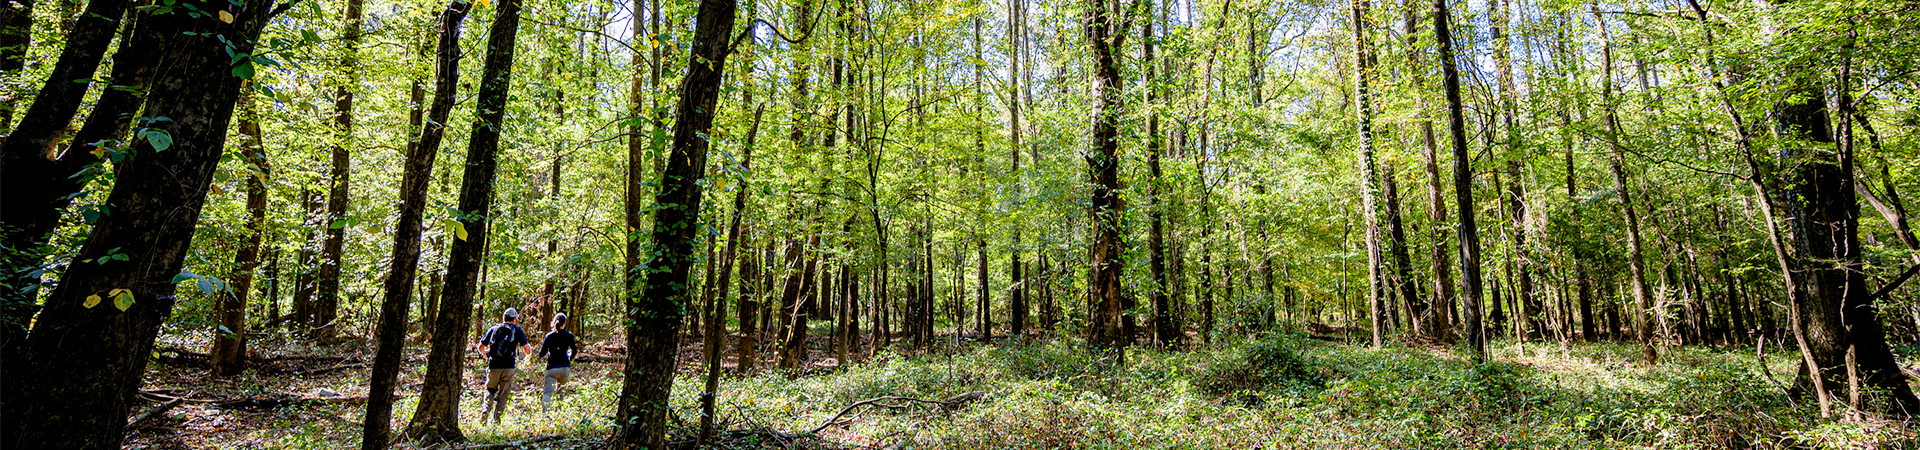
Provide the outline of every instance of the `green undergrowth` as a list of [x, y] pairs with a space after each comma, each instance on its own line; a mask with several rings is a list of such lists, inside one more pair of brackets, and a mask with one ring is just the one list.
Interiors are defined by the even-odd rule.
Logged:
[[[1609, 344], [1496, 344], [1493, 362], [1476, 365], [1446, 350], [1398, 347], [1374, 349], [1277, 336], [1181, 352], [1134, 349], [1123, 366], [1073, 340], [974, 347], [955, 353], [898, 357], [853, 365], [841, 372], [795, 379], [772, 375], [727, 380], [721, 395], [722, 418], [740, 427], [769, 427], [795, 433], [814, 428], [846, 406], [865, 399], [892, 396], [938, 399], [973, 391], [988, 391], [987, 399], [955, 412], [929, 408], [857, 410], [851, 421], [821, 431], [824, 441], [849, 446], [906, 444], [921, 448], [1738, 448], [1911, 448], [1917, 444], [1908, 427], [1884, 422], [1822, 420], [1812, 405], [1798, 404], [1770, 382], [1747, 352], [1673, 348], [1661, 364], [1643, 368], [1629, 362], [1637, 349]], [[694, 418], [695, 391], [676, 388], [675, 406]]]
[[[1473, 364], [1454, 349], [1393, 346], [1382, 350], [1280, 335], [1176, 351], [1135, 348], [1120, 358], [1090, 350], [1079, 340], [1004, 342], [901, 357], [893, 352], [836, 370], [798, 377], [773, 374], [725, 378], [718, 398], [720, 421], [735, 432], [725, 448], [766, 448], [775, 443], [797, 443], [796, 448], [1105, 449], [1450, 449], [1539, 448], [1562, 449], [1783, 449], [1920, 448], [1910, 426], [1882, 420], [1840, 421], [1820, 418], [1816, 407], [1788, 397], [1775, 381], [1791, 375], [1791, 355], [1772, 356], [1763, 372], [1750, 349], [1672, 348], [1664, 352], [1659, 365], [1637, 366], [1638, 347], [1610, 344], [1494, 344], [1491, 363]], [[462, 405], [466, 435], [478, 444], [563, 434], [572, 441], [544, 443], [537, 448], [581, 448], [612, 431], [611, 413], [620, 387], [617, 370], [577, 377], [572, 391], [549, 413], [535, 413], [537, 395], [518, 404], [517, 417], [497, 426], [479, 420], [477, 394]], [[679, 423], [669, 441], [689, 440], [698, 420], [699, 376], [688, 371], [676, 379], [671, 404]], [[953, 410], [896, 399], [857, 409], [813, 436], [802, 436], [858, 401], [887, 397], [939, 400], [974, 391], [986, 391], [985, 398]], [[310, 442], [306, 449], [351, 445], [354, 428], [337, 426], [332, 437]], [[303, 430], [295, 425], [272, 446], [296, 447]], [[410, 396], [397, 404], [402, 424], [414, 400]]]

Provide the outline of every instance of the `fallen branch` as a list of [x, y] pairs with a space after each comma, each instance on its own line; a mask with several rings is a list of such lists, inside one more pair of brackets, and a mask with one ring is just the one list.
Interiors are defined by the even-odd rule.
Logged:
[[165, 402], [130, 420], [124, 430], [130, 432], [137, 429], [153, 418], [159, 416], [183, 403], [184, 399], [176, 398]]
[[311, 375], [325, 373], [343, 369], [368, 366], [368, 363], [360, 362], [348, 363], [327, 367], [311, 369], [286, 371], [285, 373], [300, 375]]
[[305, 360], [324, 360], [335, 361], [351, 359], [351, 357], [338, 355], [278, 355], [280, 356], [259, 357], [251, 358], [255, 361], [264, 362], [282, 361]]
[[925, 404], [937, 405], [942, 411], [949, 411], [957, 409], [967, 404], [985, 397], [986, 391], [974, 391], [950, 397], [943, 400], [929, 400], [909, 397], [891, 396], [874, 398], [854, 403], [844, 408], [837, 414], [813, 429], [808, 431], [803, 435], [814, 435], [828, 427], [845, 422], [839, 422], [840, 419], [859, 407], [870, 405], [896, 410], [907, 408], [907, 405], [897, 405], [881, 403], [887, 401], [904, 401]]
[[156, 399], [166, 401], [179, 401], [191, 403], [217, 403], [224, 400], [204, 399], [196, 399], [188, 397], [183, 397], [163, 394], [159, 392], [171, 392], [171, 390], [153, 391], [142, 390], [139, 394]]
[[547, 436], [524, 440], [501, 443], [487, 444], [460, 447], [456, 447], [448, 450], [471, 450], [494, 449], [517, 448], [532, 444], [562, 439], [564, 437], [555, 435], [557, 436]]

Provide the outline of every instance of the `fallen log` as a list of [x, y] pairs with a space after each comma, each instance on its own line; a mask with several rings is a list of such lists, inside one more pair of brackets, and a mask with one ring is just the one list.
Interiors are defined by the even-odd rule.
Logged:
[[152, 419], [159, 416], [183, 403], [185, 399], [173, 398], [137, 416], [130, 420], [124, 430], [130, 432], [142, 426], [147, 422]]

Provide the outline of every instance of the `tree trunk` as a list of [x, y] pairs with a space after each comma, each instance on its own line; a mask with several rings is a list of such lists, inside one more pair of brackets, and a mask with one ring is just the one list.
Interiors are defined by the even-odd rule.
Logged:
[[316, 305], [314, 321], [316, 337], [323, 342], [331, 342], [337, 334], [342, 325], [337, 323], [340, 304], [340, 277], [350, 200], [351, 160], [349, 148], [353, 147], [353, 100], [358, 87], [357, 56], [362, 34], [362, 0], [347, 0], [341, 41], [343, 47], [340, 65], [343, 75], [335, 90], [334, 130], [336, 134], [331, 153], [331, 170], [328, 176], [329, 190], [325, 223], [325, 236], [317, 280]]
[[[420, 399], [405, 435], [407, 439], [433, 442], [466, 440], [459, 426], [458, 404], [463, 385], [467, 330], [470, 325], [477, 284], [485, 284], [482, 272], [491, 227], [492, 195], [496, 175], [497, 153], [508, 99], [521, 6], [516, 0], [500, 2], [496, 7], [489, 31], [480, 89], [476, 95], [475, 119], [469, 142], [456, 223], [466, 235], [465, 239], [456, 238], [451, 246], [445, 288], [443, 292]], [[444, 91], [436, 85], [436, 103]], [[458, 21], [448, 21], [449, 28]]]
[[[22, 254], [7, 257], [0, 269], [0, 300], [0, 360], [21, 361], [31, 320], [40, 308], [36, 296], [41, 282], [36, 273], [50, 250], [43, 248], [58, 227], [60, 216], [86, 179], [71, 176], [98, 158], [86, 152], [57, 154], [59, 143], [91, 84], [74, 80], [92, 80], [130, 2], [122, 0], [98, 0], [88, 3], [88, 13], [67, 36], [63, 51], [17, 127], [11, 127], [14, 106], [9, 92], [0, 126], [8, 135], [0, 147], [0, 192], [6, 192], [6, 207], [0, 209], [0, 227], [11, 228], [0, 245]], [[32, 28], [31, 2], [8, 2], [0, 8], [0, 36], [6, 39], [0, 58], [0, 69], [12, 80], [21, 70]], [[118, 96], [108, 89], [96, 107], [101, 125], [111, 123], [105, 119], [132, 111], [139, 101], [129, 104], [108, 102]], [[116, 63], [115, 79], [131, 85], [144, 84], [144, 79], [123, 78]], [[148, 66], [129, 59], [128, 71]], [[156, 39], [144, 39], [145, 44], [129, 46], [144, 48], [156, 44]], [[151, 52], [123, 52], [126, 57]], [[91, 115], [87, 125], [97, 122]]]
[[[1430, 307], [1421, 300], [1418, 286], [1413, 277], [1411, 258], [1401, 213], [1401, 205], [1397, 183], [1396, 165], [1389, 163], [1383, 165], [1383, 182], [1386, 207], [1385, 214], [1388, 227], [1388, 233], [1396, 290], [1400, 295], [1402, 308], [1406, 315], [1411, 334], [1415, 336], [1425, 336], [1426, 328], [1431, 325], [1421, 322], [1421, 316]], [[1266, 271], [1267, 297], [1272, 298], [1272, 272], [1270, 266]]]
[[1093, 239], [1090, 251], [1092, 275], [1088, 287], [1095, 306], [1091, 345], [1118, 351], [1124, 364], [1124, 347], [1128, 339], [1122, 327], [1122, 275], [1124, 271], [1122, 228], [1125, 207], [1119, 196], [1119, 130], [1123, 105], [1119, 50], [1126, 36], [1127, 23], [1116, 27], [1106, 0], [1093, 0], [1085, 6], [1083, 28], [1092, 50], [1096, 102], [1092, 116], [1092, 149], [1087, 156], [1089, 182], [1093, 185], [1089, 212], [1093, 219]]
[[[18, 0], [0, 4], [0, 73], [12, 80], [24, 69], [27, 52], [31, 45], [33, 0]], [[16, 106], [13, 97], [0, 102], [0, 134], [10, 133]]]
[[321, 232], [326, 223], [323, 200], [319, 191], [309, 186], [302, 189], [302, 210], [306, 212], [301, 229], [305, 230], [300, 249], [297, 253], [299, 271], [295, 278], [295, 289], [292, 300], [295, 316], [294, 323], [298, 325], [293, 328], [305, 335], [314, 324], [315, 310], [314, 302], [316, 271], [315, 263], [318, 258]]
[[1371, 94], [1369, 85], [1372, 57], [1368, 49], [1370, 42], [1366, 32], [1367, 27], [1366, 16], [1370, 7], [1367, 0], [1352, 0], [1350, 13], [1351, 27], [1354, 40], [1356, 117], [1359, 151], [1358, 162], [1362, 209], [1366, 231], [1366, 241], [1369, 266], [1369, 289], [1368, 304], [1372, 346], [1384, 347], [1386, 327], [1385, 313], [1388, 287], [1381, 242], [1381, 220], [1377, 199], [1379, 192], [1379, 175], [1373, 147]]
[[1458, 230], [1461, 272], [1464, 286], [1466, 325], [1474, 361], [1483, 363], [1486, 359], [1485, 336], [1481, 321], [1482, 308], [1480, 262], [1480, 245], [1471, 188], [1473, 175], [1469, 166], [1471, 156], [1468, 152], [1459, 77], [1455, 57], [1450, 27], [1450, 15], [1446, 0], [1435, 0], [1433, 4], [1435, 31], [1448, 105], [1452, 146], [1454, 184], [1457, 212], [1460, 216]]
[[760, 332], [758, 314], [761, 307], [755, 287], [758, 282], [763, 264], [754, 257], [756, 253], [749, 245], [744, 254], [745, 260], [740, 263], [740, 288], [737, 307], [739, 318], [739, 337], [736, 344], [737, 360], [735, 373], [743, 375], [750, 373], [756, 365], [758, 336]]
[[1627, 227], [1629, 248], [1628, 263], [1634, 298], [1632, 320], [1637, 340], [1641, 342], [1643, 358], [1646, 364], [1655, 364], [1658, 355], [1652, 343], [1653, 336], [1650, 329], [1649, 313], [1651, 296], [1646, 285], [1643, 250], [1638, 214], [1633, 205], [1627, 177], [1623, 169], [1624, 161], [1623, 148], [1619, 141], [1620, 128], [1613, 103], [1612, 64], [1612, 53], [1606, 20], [1595, 12], [1602, 35], [1602, 66], [1603, 100], [1610, 152], [1610, 170]]
[[[1020, 153], [1024, 145], [1022, 140], [1024, 130], [1021, 119], [1023, 66], [1021, 57], [1024, 53], [1023, 29], [1025, 24], [1026, 2], [1009, 0], [1009, 29], [1008, 34], [1010, 61], [1008, 68], [1009, 78], [1009, 158], [1011, 173], [1017, 184], [1023, 179], [1020, 164]], [[1012, 231], [1014, 244], [1010, 247], [1008, 269], [1010, 278], [1009, 307], [1009, 332], [1017, 337], [1026, 335], [1028, 312], [1026, 278], [1022, 263], [1022, 224], [1014, 224]], [[987, 337], [991, 335], [991, 320], [987, 310], [982, 310], [983, 317], [988, 317]], [[1016, 200], [1022, 196], [1024, 190], [1015, 188]]]
[[[57, 228], [60, 214], [69, 202], [66, 198], [80, 187], [75, 183], [62, 181], [92, 160], [89, 156], [69, 159], [57, 152], [69, 126], [89, 88], [106, 50], [123, 23], [130, 2], [123, 0], [96, 0], [87, 3], [87, 9], [66, 36], [64, 48], [19, 124], [12, 128], [0, 150], [0, 183], [7, 194], [9, 207], [0, 210], [0, 224], [18, 228], [5, 239], [6, 249], [34, 249], [46, 243], [49, 234]], [[38, 257], [19, 262], [20, 267], [5, 267], [7, 273], [39, 265]], [[20, 64], [15, 58], [0, 58], [8, 60], [7, 65]], [[8, 20], [31, 22], [31, 16]], [[11, 297], [16, 289], [5, 289]], [[24, 41], [18, 51], [26, 51]]]
[[655, 199], [650, 266], [655, 268], [647, 273], [644, 296], [629, 299], [628, 360], [617, 417], [622, 425], [609, 444], [614, 448], [664, 448], [669, 397], [678, 345], [676, 327], [688, 293], [685, 289], [693, 259], [693, 242], [700, 209], [702, 187], [697, 183], [706, 171], [706, 154], [715, 111], [737, 5], [728, 0], [701, 0], [697, 14], [692, 52], [675, 109], [672, 148]]
[[249, 93], [243, 93], [236, 101], [242, 111], [238, 127], [243, 141], [240, 152], [243, 160], [250, 166], [246, 182], [246, 209], [249, 215], [244, 229], [248, 235], [248, 242], [236, 251], [233, 274], [229, 277], [231, 289], [224, 295], [219, 295], [219, 317], [222, 329], [217, 330], [212, 349], [209, 351], [215, 375], [230, 376], [240, 374], [246, 368], [246, 307], [255, 272], [259, 266], [259, 252], [265, 234], [266, 216], [266, 181], [271, 175], [271, 166], [265, 155], [258, 119]]
[[[1160, 117], [1156, 110], [1149, 110], [1146, 143], [1150, 179], [1148, 189], [1149, 248], [1152, 283], [1150, 289], [1153, 305], [1154, 344], [1162, 347], [1178, 345], [1183, 335], [1174, 325], [1170, 308], [1169, 287], [1166, 262], [1165, 223], [1162, 199], [1163, 170], [1161, 164], [1161, 146]], [[1150, 105], [1158, 101], [1159, 88], [1156, 84], [1155, 68], [1159, 64], [1154, 55], [1153, 37], [1153, 19], [1143, 23], [1141, 32], [1143, 65], [1145, 70], [1146, 102]]]
[[[369, 383], [369, 397], [362, 430], [362, 450], [386, 449], [390, 436], [393, 395], [405, 348], [406, 322], [420, 257], [420, 241], [432, 168], [444, 136], [446, 122], [454, 103], [458, 79], [460, 27], [470, 7], [469, 3], [451, 0], [441, 15], [433, 101], [406, 160], [399, 195], [400, 204], [396, 222], [390, 271], [383, 284], [384, 293], [377, 333], [377, 347]], [[437, 341], [454, 341], [455, 357], [459, 357], [460, 333], [435, 333]], [[456, 369], [453, 377], [461, 376]]]
[[[1418, 120], [1424, 167], [1427, 180], [1427, 204], [1430, 223], [1430, 242], [1429, 265], [1433, 278], [1433, 295], [1427, 308], [1417, 308], [1409, 312], [1416, 316], [1415, 322], [1420, 324], [1426, 338], [1438, 343], [1447, 344], [1454, 342], [1455, 336], [1452, 324], [1454, 284], [1451, 277], [1446, 234], [1447, 212], [1444, 197], [1444, 188], [1439, 170], [1439, 152], [1432, 121], [1422, 113]], [[1406, 9], [1403, 32], [1409, 48], [1421, 48], [1417, 45], [1419, 15], [1410, 3]], [[1411, 70], [1411, 76], [1416, 92], [1425, 92], [1425, 86], [1421, 70]], [[1408, 64], [1413, 67], [1423, 67], [1419, 51], [1409, 51]], [[1427, 109], [1427, 95], [1418, 95], [1418, 104], [1423, 112]]]
[[[704, 389], [700, 397], [701, 405], [700, 432], [696, 447], [704, 444], [712, 437], [715, 414], [715, 407], [723, 348], [725, 340], [724, 317], [726, 313], [725, 299], [710, 297], [706, 300], [712, 309], [706, 313], [708, 317], [703, 347], [706, 366], [706, 375]], [[733, 210], [729, 223], [726, 245], [722, 254], [719, 271], [711, 276], [718, 279], [716, 292], [724, 293], [728, 291], [735, 263], [734, 259], [740, 238], [741, 218], [745, 210], [749, 184], [744, 174], [750, 174], [752, 151], [761, 117], [764, 110], [763, 106], [755, 110], [754, 119], [748, 131], [739, 170], [742, 175], [739, 185], [735, 187]]]
[[[208, 36], [221, 35], [232, 39], [235, 51], [248, 51], [267, 20], [270, 2], [252, 1], [242, 4], [188, 2], [202, 11], [234, 14], [233, 23], [205, 20], [155, 21], [170, 50], [159, 57], [171, 64], [154, 78], [144, 116], [176, 118], [149, 126], [171, 137], [172, 145], [162, 149], [146, 138], [132, 148], [133, 154], [116, 165], [116, 182], [106, 201], [115, 211], [97, 220], [75, 259], [105, 262], [67, 265], [59, 286], [48, 297], [26, 343], [23, 359], [9, 363], [8, 368], [32, 368], [5, 374], [9, 386], [31, 386], [8, 394], [1, 447], [46, 449], [119, 448], [126, 420], [161, 323], [171, 314], [175, 301], [173, 280], [181, 269], [227, 135], [229, 122], [243, 79], [231, 76], [232, 58]], [[90, 14], [81, 23], [105, 22], [112, 20]], [[62, 83], [75, 79], [57, 74], [52, 77]]]

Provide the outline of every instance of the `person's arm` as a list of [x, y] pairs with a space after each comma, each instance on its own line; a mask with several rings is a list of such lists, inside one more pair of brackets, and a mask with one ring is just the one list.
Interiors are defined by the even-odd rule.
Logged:
[[484, 334], [479, 341], [477, 341], [474, 348], [477, 354], [483, 359], [487, 359], [487, 346], [486, 344], [491, 334], [491, 329], [489, 332]]

